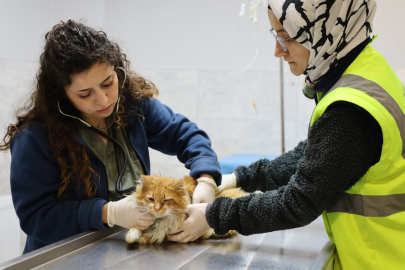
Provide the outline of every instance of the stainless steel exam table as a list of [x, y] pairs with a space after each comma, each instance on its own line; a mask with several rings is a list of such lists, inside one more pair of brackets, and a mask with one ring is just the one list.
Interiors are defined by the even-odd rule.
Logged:
[[0, 269], [76, 269], [152, 269], [157, 270], [162, 269], [166, 270], [177, 269], [230, 269], [234, 270], [241, 269], [321, 269], [333, 248], [333, 244], [329, 241], [321, 218], [319, 218], [307, 226], [295, 229], [248, 236], [239, 235], [233, 238], [217, 240], [213, 239], [184, 244], [170, 242], [166, 242], [160, 245], [143, 245], [135, 244], [127, 245], [125, 241], [126, 230], [116, 226], [104, 231], [86, 232], [26, 254], [4, 263], [0, 265]]

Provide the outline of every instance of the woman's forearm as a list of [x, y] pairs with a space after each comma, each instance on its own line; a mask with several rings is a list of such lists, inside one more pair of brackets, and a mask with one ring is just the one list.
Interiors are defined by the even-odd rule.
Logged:
[[381, 151], [380, 133], [374, 129], [373, 125], [356, 110], [349, 107], [336, 107], [326, 112], [313, 124], [304, 155], [296, 165], [297, 170], [286, 185], [262, 194], [253, 194], [237, 199], [233, 199], [224, 197], [216, 198], [212, 204], [207, 208], [206, 215], [209, 224], [217, 234], [222, 234], [235, 229], [240, 233], [245, 235], [268, 232], [276, 230], [288, 229], [305, 225], [309, 223], [326, 210], [335, 202], [339, 195], [352, 186], [361, 178], [378, 159]]
[[304, 156], [307, 140], [301, 142], [292, 150], [273, 160], [263, 159], [253, 163], [249, 167], [240, 166], [235, 169], [235, 174], [237, 178], [237, 186], [242, 187], [245, 191], [252, 192], [257, 190], [266, 191], [278, 189], [279, 187], [287, 184], [291, 178], [292, 175], [296, 172], [298, 160]]
[[102, 222], [103, 224], [107, 224], [107, 211], [108, 207], [107, 204], [104, 204], [103, 208], [102, 209]]

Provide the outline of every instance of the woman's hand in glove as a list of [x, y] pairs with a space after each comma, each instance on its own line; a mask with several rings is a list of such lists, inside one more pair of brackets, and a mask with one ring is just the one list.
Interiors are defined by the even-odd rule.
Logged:
[[189, 216], [184, 222], [179, 232], [174, 232], [174, 234], [169, 234], [167, 238], [171, 241], [185, 243], [196, 240], [210, 229], [210, 227], [207, 222], [205, 214], [207, 203], [200, 203], [198, 204], [191, 204], [187, 206], [187, 211]]
[[230, 174], [222, 175], [222, 179], [220, 187], [219, 185], [216, 191], [216, 194], [218, 194], [227, 189], [234, 188], [235, 188], [237, 184], [236, 177], [234, 173]]
[[156, 217], [149, 213], [145, 208], [137, 206], [132, 200], [135, 199], [131, 197], [127, 197], [118, 201], [112, 201], [107, 203], [107, 224], [111, 227], [118, 225], [127, 229], [136, 228], [140, 230], [144, 230], [154, 223]]
[[213, 179], [213, 177], [207, 174], [203, 174], [196, 180], [198, 183], [193, 193], [193, 203], [212, 203], [215, 198], [215, 194], [217, 189], [217, 185]]

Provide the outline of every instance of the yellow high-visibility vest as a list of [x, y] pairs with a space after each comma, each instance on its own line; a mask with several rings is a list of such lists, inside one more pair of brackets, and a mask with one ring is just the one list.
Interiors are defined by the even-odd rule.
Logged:
[[335, 243], [337, 251], [335, 254], [334, 269], [390, 269], [405, 269], [405, 103], [405, 91], [402, 83], [383, 57], [368, 44], [365, 48], [347, 69], [339, 80], [325, 95], [317, 92], [318, 102], [311, 119], [310, 126], [318, 119], [332, 103], [339, 101], [346, 101], [357, 105], [368, 111], [381, 127], [383, 138], [382, 150], [379, 162], [372, 166], [366, 174], [352, 187], [344, 192], [332, 207], [323, 212], [323, 217], [326, 229], [331, 241]]

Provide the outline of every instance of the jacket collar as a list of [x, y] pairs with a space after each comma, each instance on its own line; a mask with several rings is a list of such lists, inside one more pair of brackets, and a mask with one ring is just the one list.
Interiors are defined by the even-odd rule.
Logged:
[[316, 84], [315, 89], [315, 93], [324, 92], [325, 95], [332, 87], [341, 77], [342, 75], [345, 71], [352, 63], [369, 43], [371, 42], [371, 38], [369, 37], [361, 43], [348, 53], [334, 69], [320, 81]]

